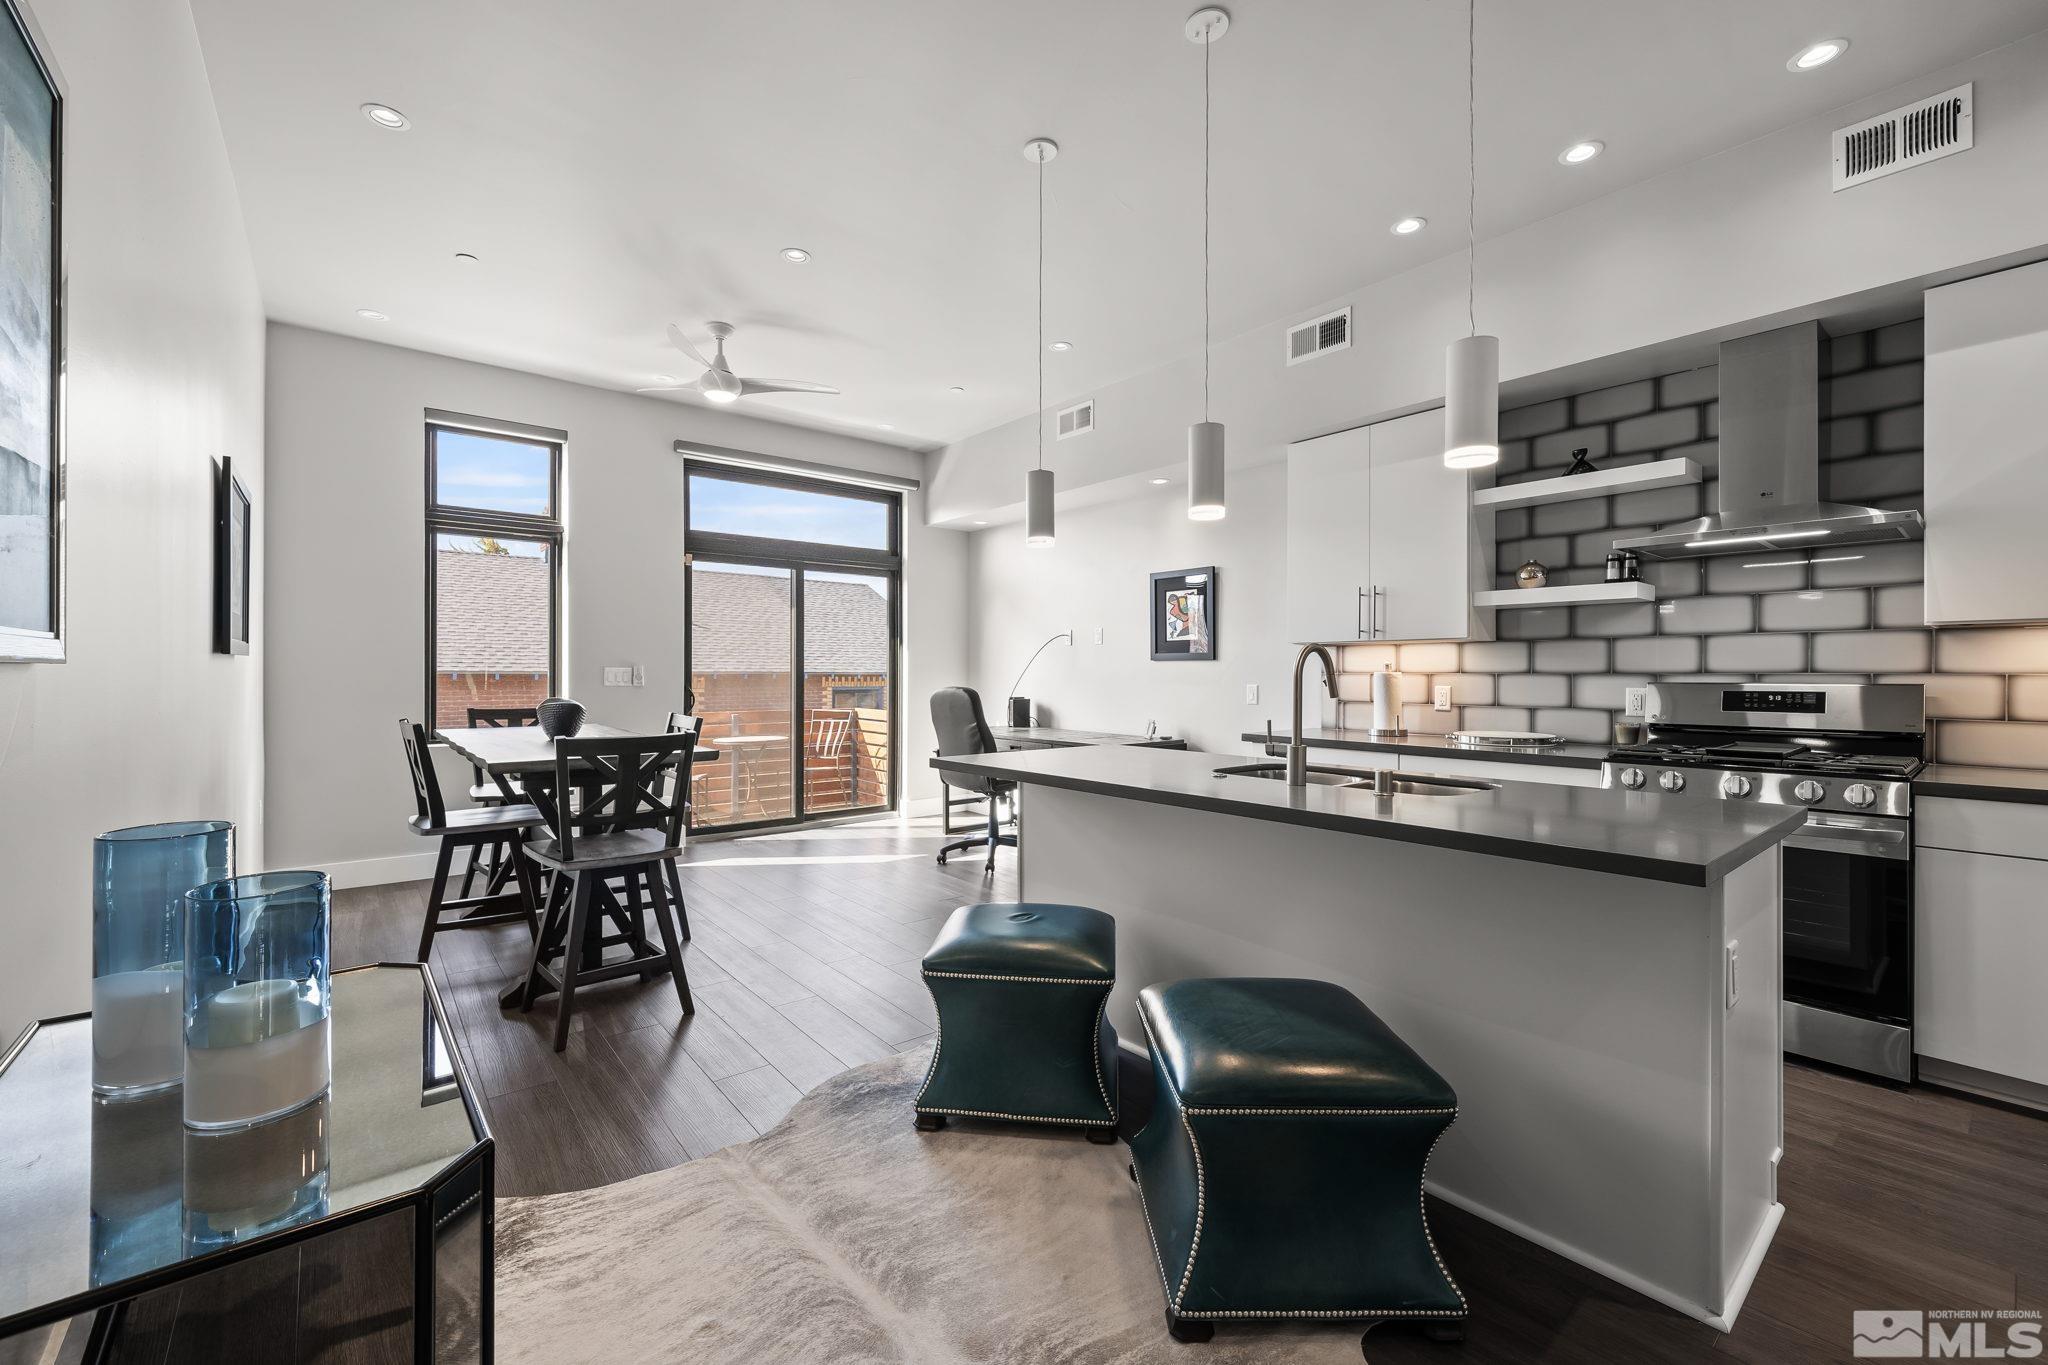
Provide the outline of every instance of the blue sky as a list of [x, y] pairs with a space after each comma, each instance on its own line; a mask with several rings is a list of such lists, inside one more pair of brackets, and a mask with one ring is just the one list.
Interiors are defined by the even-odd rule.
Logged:
[[787, 489], [693, 474], [690, 481], [690, 529], [877, 549], [887, 549], [888, 509], [884, 504], [795, 489]]
[[550, 471], [550, 448], [442, 428], [436, 438], [437, 501], [443, 505], [535, 515], [547, 515]]

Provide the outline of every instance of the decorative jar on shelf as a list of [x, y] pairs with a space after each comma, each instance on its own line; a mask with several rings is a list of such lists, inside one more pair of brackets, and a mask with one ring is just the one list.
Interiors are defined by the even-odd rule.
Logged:
[[1534, 589], [1544, 587], [1547, 582], [1547, 568], [1539, 562], [1532, 560], [1526, 562], [1517, 569], [1515, 579], [1517, 587], [1523, 589]]
[[184, 1123], [189, 1129], [212, 1130], [244, 1127], [292, 1112], [323, 1097], [330, 1083], [330, 895], [327, 874], [313, 871], [279, 871], [212, 882], [188, 892], [186, 914]]
[[109, 831], [94, 839], [93, 894], [92, 1089], [102, 1099], [130, 1098], [179, 1085], [183, 1072], [182, 995], [185, 942], [185, 895], [192, 887], [234, 876], [233, 824], [219, 819], [146, 825]]

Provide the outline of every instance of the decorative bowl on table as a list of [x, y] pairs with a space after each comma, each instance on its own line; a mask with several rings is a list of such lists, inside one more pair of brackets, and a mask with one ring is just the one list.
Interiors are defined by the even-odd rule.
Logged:
[[540, 702], [537, 707], [537, 722], [540, 729], [550, 738], [572, 737], [577, 734], [585, 720], [585, 708], [574, 700], [562, 697], [549, 697]]

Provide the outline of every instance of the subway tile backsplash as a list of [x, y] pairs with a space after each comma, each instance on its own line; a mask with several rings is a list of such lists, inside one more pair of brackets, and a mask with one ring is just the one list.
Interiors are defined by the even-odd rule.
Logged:
[[[1656, 604], [1604, 604], [1498, 612], [1494, 643], [1351, 645], [1341, 652], [1344, 725], [1369, 725], [1367, 673], [1390, 663], [1404, 672], [1404, 720], [1411, 730], [1538, 729], [1583, 742], [1608, 742], [1627, 687], [1654, 681], [1911, 682], [1925, 687], [1931, 726], [1930, 756], [1952, 763], [2048, 768], [2048, 628], [1927, 629], [1923, 623], [1921, 545], [1901, 543], [1645, 564], [1645, 576], [1660, 592]], [[1718, 465], [1718, 371], [1709, 366], [1502, 412], [1501, 484], [1557, 477], [1580, 447], [1606, 468], [1684, 456], [1704, 466], [1704, 483], [1511, 510], [1496, 516], [1498, 587], [1512, 588], [1515, 568], [1531, 558], [1547, 566], [1552, 584], [1597, 582], [1614, 540], [1703, 515], [1715, 506]], [[1831, 501], [1916, 508], [1923, 488], [1921, 324], [1916, 321], [1830, 339], [1824, 357], [1822, 496]], [[1434, 685], [1452, 686], [1454, 709], [1438, 713], [1428, 704]]]

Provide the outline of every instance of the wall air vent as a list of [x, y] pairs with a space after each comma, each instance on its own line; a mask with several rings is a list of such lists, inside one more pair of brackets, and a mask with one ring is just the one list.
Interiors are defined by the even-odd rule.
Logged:
[[1967, 84], [1836, 131], [1832, 135], [1833, 190], [1840, 190], [1968, 149], [1973, 145], [1973, 85]]
[[1352, 342], [1350, 306], [1290, 328], [1286, 335], [1286, 363], [1291, 366], [1333, 351], [1349, 348]]
[[1093, 400], [1089, 399], [1060, 410], [1056, 413], [1056, 439], [1064, 439], [1094, 431], [1095, 410]]

